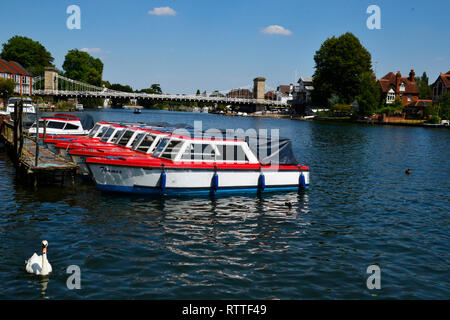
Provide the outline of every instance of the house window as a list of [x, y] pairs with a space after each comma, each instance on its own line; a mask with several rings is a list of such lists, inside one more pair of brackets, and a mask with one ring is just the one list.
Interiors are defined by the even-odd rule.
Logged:
[[410, 102], [412, 100], [412, 96], [409, 94], [407, 97], [407, 101]]
[[386, 102], [388, 103], [392, 103], [395, 99], [395, 93], [392, 88], [391, 91], [390, 89], [387, 95]]
[[401, 83], [399, 90], [402, 92], [406, 91], [405, 90], [405, 83]]

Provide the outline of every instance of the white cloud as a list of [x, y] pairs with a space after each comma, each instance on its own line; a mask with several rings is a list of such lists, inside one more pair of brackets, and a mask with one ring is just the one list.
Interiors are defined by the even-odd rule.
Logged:
[[110, 53], [107, 51], [105, 51], [100, 48], [82, 48], [81, 51], [89, 53]]
[[159, 7], [154, 9], [147, 12], [151, 15], [155, 15], [162, 16], [164, 15], [173, 16], [177, 14], [177, 12], [173, 9], [169, 7]]
[[289, 30], [284, 28], [284, 27], [277, 25], [271, 25], [267, 27], [261, 30], [263, 31], [260, 32], [267, 34], [275, 34], [286, 35], [290, 35], [293, 33]]

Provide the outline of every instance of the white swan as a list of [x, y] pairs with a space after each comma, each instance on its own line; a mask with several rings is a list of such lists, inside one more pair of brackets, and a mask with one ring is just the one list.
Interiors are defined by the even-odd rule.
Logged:
[[29, 260], [25, 261], [26, 265], [26, 271], [37, 275], [41, 275], [45, 276], [52, 272], [52, 268], [50, 264], [47, 259], [47, 255], [46, 253], [48, 245], [48, 244], [47, 240], [43, 240], [42, 243], [42, 256], [35, 253], [33, 255]]

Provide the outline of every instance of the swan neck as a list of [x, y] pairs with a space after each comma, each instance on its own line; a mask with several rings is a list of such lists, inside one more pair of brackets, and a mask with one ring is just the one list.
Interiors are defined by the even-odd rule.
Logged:
[[46, 254], [46, 252], [43, 252], [42, 257], [42, 272], [41, 270], [42, 275], [44, 275], [48, 274], [48, 262]]

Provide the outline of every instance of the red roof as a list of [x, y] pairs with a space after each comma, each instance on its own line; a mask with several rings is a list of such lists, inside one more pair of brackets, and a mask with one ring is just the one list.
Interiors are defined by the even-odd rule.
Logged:
[[432, 104], [432, 100], [419, 99], [419, 100], [412, 102], [405, 107], [426, 107], [428, 105]]
[[386, 93], [392, 88], [396, 93], [400, 91], [398, 89], [403, 82], [405, 85], [405, 91], [401, 92], [404, 94], [419, 94], [419, 89], [415, 81], [411, 81], [408, 77], [402, 77], [399, 71], [397, 75], [392, 72], [390, 72], [382, 78], [377, 81], [380, 83], [382, 93]]
[[31, 76], [31, 74], [27, 72], [25, 68], [18, 63], [13, 61], [7, 62], [6, 60], [0, 59], [0, 72], [13, 74], [25, 76]]
[[450, 71], [448, 71], [448, 72], [444, 74], [442, 73], [441, 72], [438, 78], [435, 82], [433, 85], [439, 80], [439, 78], [443, 80], [442, 81], [444, 85], [446, 88], [450, 88]]

